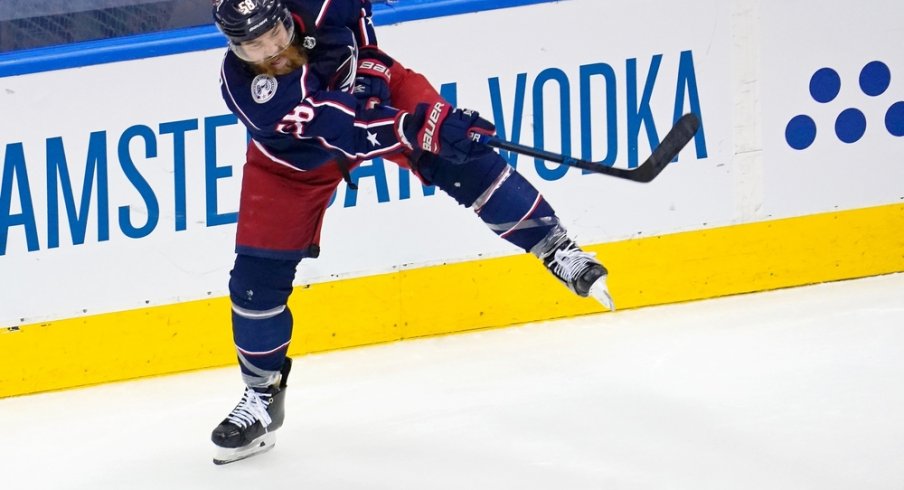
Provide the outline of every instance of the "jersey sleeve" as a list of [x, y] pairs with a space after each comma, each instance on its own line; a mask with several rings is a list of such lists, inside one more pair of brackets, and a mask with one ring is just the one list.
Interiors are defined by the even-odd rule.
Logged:
[[378, 45], [374, 27], [372, 20], [372, 6], [370, 0], [360, 0], [360, 6], [355, 24], [353, 29], [359, 48], [376, 48]]
[[354, 97], [346, 93], [337, 91], [320, 91], [309, 94], [296, 109], [285, 118], [276, 128], [277, 132], [291, 135], [298, 139], [314, 142], [332, 153], [338, 153], [350, 160], [367, 160], [379, 156], [401, 152], [408, 146], [403, 135], [397, 129], [401, 118], [406, 117], [407, 114], [391, 107], [379, 106], [369, 109]]
[[[372, 19], [372, 7], [371, 0], [323, 0], [314, 22], [318, 29], [326, 26], [345, 27], [352, 31], [359, 49], [368, 48], [376, 48], [378, 44]], [[303, 2], [295, 0], [298, 4], [298, 8], [304, 8]]]

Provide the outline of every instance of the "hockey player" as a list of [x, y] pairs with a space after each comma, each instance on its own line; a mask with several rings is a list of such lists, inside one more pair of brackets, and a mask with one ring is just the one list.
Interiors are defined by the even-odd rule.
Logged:
[[415, 172], [423, 181], [438, 187], [463, 206], [471, 208], [498, 236], [537, 256], [551, 273], [579, 296], [592, 296], [613, 310], [606, 284], [607, 270], [569, 238], [552, 209], [537, 190], [492, 150], [471, 140], [471, 133], [493, 134], [494, 126], [474, 112], [451, 107], [423, 76], [407, 68], [379, 49], [371, 21], [371, 0], [215, 0], [213, 8], [214, 21], [230, 43], [221, 68], [221, 93], [228, 107], [244, 123], [251, 135], [243, 177], [236, 237], [236, 257], [229, 284], [232, 307], [233, 336], [246, 389], [240, 402], [212, 433], [212, 440], [219, 449], [214, 462], [222, 465], [270, 449], [275, 441], [273, 432], [283, 424], [285, 390], [292, 361], [286, 355], [294, 323], [287, 304], [299, 260], [318, 257], [322, 218], [334, 191], [359, 162], [381, 156]]

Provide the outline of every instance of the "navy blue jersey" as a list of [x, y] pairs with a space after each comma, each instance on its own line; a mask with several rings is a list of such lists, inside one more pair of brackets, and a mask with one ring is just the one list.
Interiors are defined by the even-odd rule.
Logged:
[[371, 19], [371, 0], [284, 0], [295, 18], [297, 34], [314, 30], [305, 24], [316, 23], [316, 46], [308, 51], [308, 64], [290, 73], [276, 76], [257, 73], [230, 50], [224, 58], [221, 70], [221, 91], [227, 105], [240, 119], [251, 134], [254, 144], [275, 161], [302, 170], [311, 170], [331, 160], [359, 161], [404, 150], [394, 124], [399, 111], [391, 107], [379, 106], [371, 109], [351, 95], [356, 72], [358, 50], [362, 47], [377, 47]]

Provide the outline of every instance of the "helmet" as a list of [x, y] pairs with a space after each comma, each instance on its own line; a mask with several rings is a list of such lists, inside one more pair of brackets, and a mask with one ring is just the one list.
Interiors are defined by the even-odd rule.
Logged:
[[217, 0], [213, 5], [213, 18], [218, 28], [229, 40], [230, 48], [243, 58], [241, 49], [237, 49], [241, 43], [253, 40], [270, 31], [280, 24], [284, 26], [288, 35], [289, 43], [294, 39], [294, 22], [290, 13], [281, 0]]

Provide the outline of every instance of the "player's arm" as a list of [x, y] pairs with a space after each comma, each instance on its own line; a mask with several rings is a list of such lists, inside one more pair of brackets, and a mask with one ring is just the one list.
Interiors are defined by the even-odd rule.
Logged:
[[454, 108], [443, 102], [438, 102], [434, 105], [420, 104], [412, 114], [382, 105], [370, 108], [349, 94], [337, 91], [318, 91], [310, 94], [275, 127], [276, 131], [300, 140], [311, 141], [350, 160], [363, 160], [411, 149], [414, 159], [421, 152], [430, 152], [456, 163], [462, 163], [478, 155], [492, 150], [471, 138], [471, 133], [494, 134], [495, 127], [475, 112]]
[[359, 48], [358, 61], [354, 91], [355, 96], [366, 102], [369, 108], [378, 105], [391, 105], [390, 89], [391, 73], [390, 69], [394, 63], [393, 59], [379, 49], [372, 19], [372, 8], [370, 0], [351, 0], [357, 4], [357, 11], [351, 15], [348, 27], [353, 31]]
[[[378, 46], [377, 40], [372, 19], [372, 6], [370, 0], [325, 0], [320, 11], [315, 13], [316, 17], [314, 21], [318, 29], [327, 26], [337, 27], [343, 26], [351, 30], [354, 36], [359, 50]], [[304, 8], [300, 1], [299, 3], [298, 8]]]
[[309, 94], [297, 107], [283, 118], [274, 128], [277, 132], [302, 140], [310, 141], [349, 160], [364, 160], [388, 154], [402, 152], [405, 148], [404, 137], [397, 132], [403, 113], [396, 109], [384, 106], [368, 108], [353, 96], [339, 91], [318, 91]]
[[372, 6], [370, 0], [351, 0], [357, 7], [356, 11], [351, 15], [349, 28], [353, 30], [359, 49], [363, 50], [371, 48], [377, 48], [378, 44], [372, 19]]

